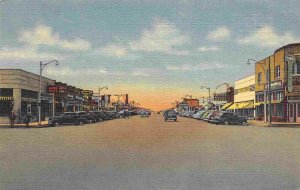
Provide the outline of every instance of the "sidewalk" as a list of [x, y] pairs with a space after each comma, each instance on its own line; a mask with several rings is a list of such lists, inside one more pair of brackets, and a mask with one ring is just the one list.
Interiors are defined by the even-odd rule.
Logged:
[[250, 120], [248, 121], [249, 125], [252, 125], [262, 127], [287, 127], [296, 128], [300, 128], [300, 123], [294, 123], [278, 122], [272, 122], [271, 124], [267, 123], [266, 123], [263, 121]]
[[[29, 128], [40, 128], [49, 127], [48, 122], [49, 121], [42, 121], [40, 126], [39, 127], [38, 122], [31, 122], [28, 127]], [[13, 128], [27, 128], [26, 125], [27, 124], [17, 124], [19, 123], [15, 124]], [[0, 124], [0, 128], [11, 128], [10, 124]]]

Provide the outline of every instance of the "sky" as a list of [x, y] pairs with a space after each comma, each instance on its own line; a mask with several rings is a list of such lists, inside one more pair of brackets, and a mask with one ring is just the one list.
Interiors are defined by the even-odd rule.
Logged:
[[38, 74], [40, 61], [47, 62], [55, 59], [59, 60], [59, 66], [49, 65], [42, 71], [44, 76], [84, 89], [96, 90], [100, 87], [108, 85], [109, 89], [100, 92], [104, 94], [129, 94], [129, 101], [139, 102], [141, 106], [156, 110], [171, 107], [171, 103], [178, 101], [183, 97], [191, 94], [195, 98], [208, 96], [208, 92], [200, 86], [210, 87], [212, 92], [217, 92], [225, 89], [215, 87], [225, 82], [233, 85], [234, 81], [250, 75], [254, 73], [254, 65], [247, 65], [247, 59], [259, 60], [272, 54], [277, 49], [287, 44], [299, 42], [300, 6], [300, 0], [146, 0], [53, 0], [49, 1], [17, 0], [0, 0], [0, 68], [19, 68]]

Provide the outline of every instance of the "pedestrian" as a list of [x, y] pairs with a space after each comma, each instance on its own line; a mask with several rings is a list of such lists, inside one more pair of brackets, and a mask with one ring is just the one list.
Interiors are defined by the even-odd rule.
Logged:
[[26, 125], [26, 127], [28, 127], [30, 122], [33, 117], [28, 113], [29, 114], [26, 114], [24, 121]]
[[13, 110], [9, 113], [8, 117], [9, 116], [10, 123], [11, 127], [14, 127], [14, 122], [16, 118], [16, 115], [14, 111]]

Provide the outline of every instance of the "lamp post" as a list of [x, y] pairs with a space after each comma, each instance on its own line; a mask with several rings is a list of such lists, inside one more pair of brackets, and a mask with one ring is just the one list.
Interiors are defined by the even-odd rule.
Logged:
[[41, 60], [40, 63], [40, 68], [39, 83], [39, 87], [38, 102], [38, 125], [41, 125], [41, 96], [42, 80], [42, 72], [43, 70], [48, 64], [56, 62], [55, 63], [55, 65], [58, 66], [59, 64], [58, 60], [52, 60], [52, 61], [45, 63], [44, 64]]
[[203, 97], [199, 98], [202, 99], [202, 103], [204, 104], [204, 101], [205, 97]]
[[264, 121], [266, 124], [267, 120], [267, 95], [266, 82], [268, 81], [269, 96], [268, 109], [268, 118], [270, 125], [271, 123], [271, 96], [272, 92], [271, 87], [271, 74], [270, 63], [270, 59], [269, 57], [268, 68], [268, 77], [267, 74], [267, 70], [266, 65], [264, 65], [260, 62], [257, 61], [253, 59], [248, 59], [247, 64], [250, 65], [250, 61], [252, 61], [256, 63], [254, 64], [259, 64], [263, 68], [265, 77], [265, 81], [266, 81], [264, 85]]
[[210, 100], [207, 102], [211, 102], [210, 97], [210, 87], [202, 86], [201, 87], [202, 90], [204, 88], [208, 90], [209, 95], [208, 99]]
[[103, 86], [105, 87], [100, 87], [98, 88], [98, 92], [99, 96], [98, 100], [97, 104], [98, 102], [98, 112], [100, 109], [100, 102], [99, 98], [101, 98], [101, 93], [100, 95], [101, 90], [106, 89], [107, 91], [108, 87], [109, 86]]

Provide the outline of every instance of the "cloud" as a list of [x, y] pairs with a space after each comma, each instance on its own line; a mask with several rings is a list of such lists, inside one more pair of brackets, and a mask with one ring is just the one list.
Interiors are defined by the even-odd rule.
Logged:
[[166, 66], [166, 69], [172, 71], [203, 71], [207, 70], [218, 69], [225, 68], [225, 65], [218, 63], [201, 63], [199, 64], [195, 64], [197, 65], [190, 64], [174, 65], [170, 65]]
[[81, 78], [83, 76], [100, 76], [107, 75], [108, 73], [108, 71], [104, 68], [78, 68], [75, 70], [69, 67], [60, 67], [60, 66], [57, 68], [52, 68], [46, 69], [45, 73], [50, 76], [54, 76], [71, 77], [79, 77]]
[[207, 35], [207, 39], [211, 40], [212, 41], [219, 41], [229, 38], [231, 33], [229, 29], [226, 27], [220, 27], [211, 32]]
[[80, 38], [76, 38], [72, 40], [70, 40], [62, 39], [59, 34], [53, 33], [53, 31], [51, 27], [44, 25], [37, 25], [34, 29], [22, 31], [20, 34], [19, 41], [31, 46], [36, 47], [40, 45], [55, 46], [62, 48], [62, 49], [79, 51], [82, 50], [89, 50], [91, 46], [89, 42]]
[[123, 57], [128, 55], [128, 48], [124, 46], [120, 45], [108, 45], [104, 47], [97, 50], [96, 51], [104, 55], [110, 56]]
[[149, 71], [148, 71], [144, 69], [138, 69], [134, 70], [131, 74], [131, 76], [138, 77], [149, 77], [150, 75]]
[[1, 49], [0, 50], [0, 57], [3, 59], [23, 60], [39, 60], [56, 59], [61, 58], [63, 57], [56, 54], [50, 53], [42, 53], [38, 52], [36, 48], [3, 48]]
[[199, 47], [197, 50], [197, 51], [202, 52], [214, 52], [219, 50], [220, 48], [217, 46], [201, 46], [203, 47]]
[[299, 38], [297, 38], [290, 32], [286, 32], [283, 34], [277, 34], [271, 26], [265, 26], [258, 29], [251, 34], [250, 35], [238, 40], [239, 43], [248, 45], [248, 44], [252, 45], [256, 45], [260, 47], [275, 48], [282, 46], [285, 44], [293, 43], [299, 41]]
[[149, 29], [144, 31], [142, 34], [141, 38], [137, 41], [131, 42], [130, 45], [131, 50], [135, 51], [152, 52], [156, 52], [175, 55], [188, 55], [189, 51], [185, 50], [181, 50], [180, 47], [181, 47], [189, 42], [190, 38], [187, 36], [183, 34], [172, 24], [167, 21], [158, 19], [151, 25], [153, 26]]

